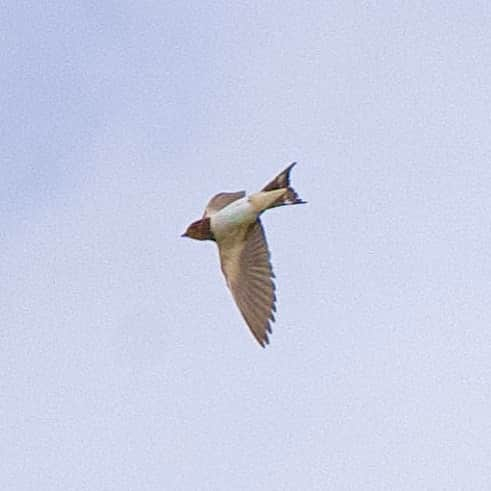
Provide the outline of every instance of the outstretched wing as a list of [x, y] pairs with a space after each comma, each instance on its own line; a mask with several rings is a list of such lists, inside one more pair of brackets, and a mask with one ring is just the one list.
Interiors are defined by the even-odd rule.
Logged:
[[273, 314], [276, 310], [275, 301], [276, 303], [275, 286], [273, 280], [274, 276], [270, 260], [270, 256], [263, 228], [261, 222], [258, 220], [242, 233], [219, 245], [219, 250], [222, 270], [227, 280], [227, 284], [242, 315], [255, 338], [263, 347], [269, 342], [268, 333], [272, 332], [270, 322], [275, 320]]
[[240, 191], [238, 192], [223, 192], [216, 195], [210, 200], [206, 207], [203, 217], [204, 218], [208, 217], [214, 214], [229, 204], [241, 198], [245, 197], [245, 191]]

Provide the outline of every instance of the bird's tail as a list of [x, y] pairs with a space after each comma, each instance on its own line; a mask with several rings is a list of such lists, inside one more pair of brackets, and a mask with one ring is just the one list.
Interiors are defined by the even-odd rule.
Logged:
[[290, 172], [292, 168], [296, 165], [296, 162], [293, 162], [262, 189], [262, 191], [270, 191], [280, 189], [287, 189], [287, 192], [280, 197], [277, 201], [273, 203], [270, 207], [274, 207], [286, 205], [298, 204], [302, 204], [307, 203], [300, 198], [295, 190], [290, 185]]

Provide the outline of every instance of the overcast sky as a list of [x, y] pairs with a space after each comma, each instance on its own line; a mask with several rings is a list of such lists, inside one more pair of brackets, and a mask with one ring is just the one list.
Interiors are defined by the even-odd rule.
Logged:
[[[0, 119], [0, 489], [5, 490], [108, 490], [491, 489], [491, 196], [491, 8], [488, 2], [28, 2], [7, 1], [1, 8]], [[292, 161], [300, 162], [292, 173], [294, 186], [308, 205], [271, 210], [263, 217], [277, 280], [278, 312], [270, 347], [261, 350], [244, 323], [221, 276], [215, 244], [179, 238], [188, 224], [200, 217], [209, 198], [219, 191], [257, 190]]]

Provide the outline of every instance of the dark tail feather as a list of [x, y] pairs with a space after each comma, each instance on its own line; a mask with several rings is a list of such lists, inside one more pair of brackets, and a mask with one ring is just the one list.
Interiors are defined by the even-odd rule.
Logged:
[[290, 185], [290, 172], [292, 168], [296, 165], [296, 162], [293, 162], [262, 189], [262, 191], [271, 191], [273, 190], [287, 188], [287, 193], [278, 202], [273, 204], [273, 207], [294, 204], [302, 204], [307, 203], [300, 198], [295, 190]]

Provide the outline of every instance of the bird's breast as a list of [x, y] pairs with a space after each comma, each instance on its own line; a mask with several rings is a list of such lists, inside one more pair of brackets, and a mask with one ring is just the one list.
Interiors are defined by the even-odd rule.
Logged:
[[242, 227], [254, 222], [257, 218], [257, 213], [246, 196], [228, 205], [210, 217], [211, 221], [211, 228], [217, 240], [234, 233], [242, 228]]

